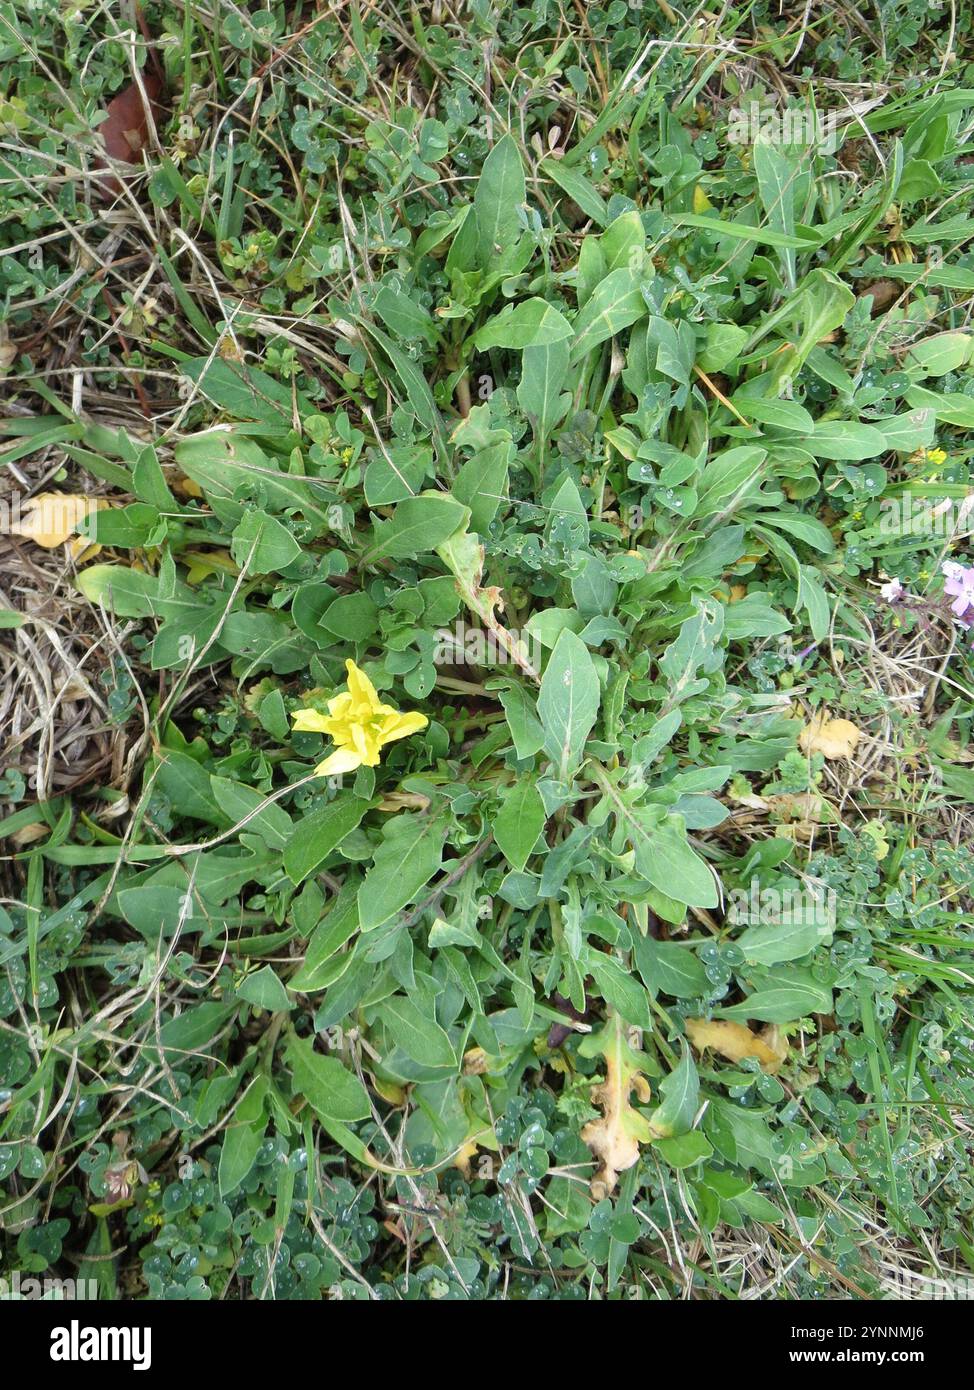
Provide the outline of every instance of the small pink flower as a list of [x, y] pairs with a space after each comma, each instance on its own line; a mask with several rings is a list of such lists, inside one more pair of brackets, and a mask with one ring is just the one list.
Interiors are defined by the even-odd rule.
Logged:
[[880, 590], [881, 597], [889, 603], [894, 603], [903, 599], [906, 592], [900, 580], [895, 577], [882, 586]]
[[952, 561], [947, 561], [942, 564], [942, 572], [945, 577], [945, 595], [953, 599], [950, 607], [951, 611], [961, 625], [966, 629], [970, 629], [974, 624], [974, 566], [964, 566]]

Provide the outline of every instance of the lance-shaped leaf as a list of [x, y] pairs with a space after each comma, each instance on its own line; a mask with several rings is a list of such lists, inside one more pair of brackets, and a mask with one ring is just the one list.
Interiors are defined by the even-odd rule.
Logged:
[[492, 149], [485, 160], [474, 196], [479, 265], [486, 270], [501, 261], [513, 250], [520, 237], [521, 227], [518, 210], [524, 203], [526, 196], [525, 178], [517, 143], [511, 135], [505, 135]]
[[561, 312], [541, 298], [533, 298], [514, 306], [509, 306], [493, 317], [475, 334], [474, 345], [480, 353], [492, 348], [520, 349], [548, 345], [572, 337], [573, 328]]
[[385, 826], [385, 838], [375, 852], [372, 866], [368, 871], [358, 893], [360, 926], [363, 933], [379, 927], [412, 902], [441, 866], [442, 853], [446, 830], [445, 824], [428, 816], [399, 814]]
[[523, 355], [521, 379], [516, 392], [519, 405], [531, 422], [536, 445], [543, 445], [566, 413], [571, 403], [571, 395], [563, 390], [569, 366], [570, 349], [567, 341], [562, 340], [546, 345], [526, 348]]
[[385, 555], [394, 559], [406, 559], [432, 551], [470, 521], [470, 510], [445, 492], [429, 492], [407, 498], [398, 504], [391, 520], [375, 522], [375, 545], [366, 558], [371, 562]]
[[589, 651], [580, 638], [566, 628], [560, 634], [543, 676], [538, 701], [538, 710], [545, 736], [544, 749], [553, 762], [560, 780], [568, 781], [580, 765], [586, 740], [594, 725], [599, 710], [600, 696], [599, 680]]
[[535, 784], [530, 780], [517, 782], [507, 791], [493, 825], [494, 838], [512, 867], [519, 871], [523, 869], [537, 841], [546, 820], [543, 800]]
[[659, 1088], [663, 1101], [650, 1118], [650, 1124], [655, 1136], [665, 1138], [685, 1133], [691, 1129], [699, 1104], [699, 1079], [690, 1049], [685, 1045], [680, 1063], [660, 1084]]
[[575, 337], [572, 349], [572, 360], [577, 363], [593, 348], [624, 328], [630, 326], [648, 314], [648, 307], [641, 291], [641, 276], [627, 268], [620, 268], [609, 273], [596, 288], [574, 322]]
[[291, 1069], [296, 1091], [301, 1093], [317, 1115], [348, 1123], [366, 1118], [370, 1112], [368, 1094], [355, 1076], [345, 1068], [337, 1058], [316, 1052], [310, 1041], [292, 1035], [286, 1049], [286, 1059]]
[[291, 881], [298, 885], [317, 869], [349, 833], [358, 826], [369, 806], [368, 801], [352, 796], [343, 796], [314, 810], [298, 824], [284, 853], [284, 867]]

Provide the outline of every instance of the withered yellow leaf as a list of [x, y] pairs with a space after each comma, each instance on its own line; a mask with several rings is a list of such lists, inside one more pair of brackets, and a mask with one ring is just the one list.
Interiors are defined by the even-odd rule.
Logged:
[[430, 806], [430, 798], [424, 794], [416, 792], [405, 792], [397, 791], [388, 793], [379, 804], [378, 810], [389, 813], [395, 813], [405, 809], [417, 809], [423, 811]]
[[692, 1044], [699, 1053], [709, 1047], [731, 1062], [739, 1062], [747, 1058], [756, 1058], [761, 1064], [762, 1070], [769, 1074], [778, 1070], [787, 1055], [788, 1047], [787, 1041], [776, 1025], [769, 1025], [759, 1034], [753, 1033], [746, 1025], [726, 1020], [686, 1019], [686, 1030]]
[[[23, 516], [10, 524], [10, 532], [47, 549], [53, 549], [69, 541], [80, 523], [94, 511], [109, 505], [107, 499], [94, 498], [86, 495], [43, 493], [29, 499]], [[95, 555], [100, 547], [86, 537], [77, 537], [72, 541], [71, 549], [76, 558], [83, 554]]]
[[223, 573], [235, 576], [239, 573], [239, 568], [232, 560], [226, 551], [218, 550], [207, 552], [192, 550], [185, 550], [180, 558], [187, 567], [187, 582], [194, 586], [211, 575]]
[[615, 1189], [618, 1173], [632, 1167], [639, 1159], [641, 1143], [648, 1143], [654, 1137], [648, 1120], [631, 1106], [630, 1097], [633, 1090], [640, 1102], [645, 1103], [650, 1100], [650, 1087], [640, 1069], [644, 1059], [627, 1043], [625, 1023], [614, 1014], [600, 1034], [588, 1036], [579, 1049], [586, 1057], [602, 1053], [606, 1062], [606, 1080], [592, 1088], [591, 1099], [603, 1112], [602, 1117], [583, 1126], [581, 1136], [600, 1164], [590, 1184], [593, 1197], [599, 1202]]
[[799, 736], [799, 747], [807, 754], [818, 752], [822, 753], [826, 759], [832, 760], [851, 757], [861, 736], [860, 731], [851, 721], [844, 719], [833, 719], [823, 710], [807, 723]]

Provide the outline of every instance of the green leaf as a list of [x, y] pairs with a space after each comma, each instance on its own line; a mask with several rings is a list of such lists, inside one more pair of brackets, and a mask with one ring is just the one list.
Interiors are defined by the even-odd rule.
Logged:
[[595, 980], [602, 995], [627, 1023], [648, 1030], [652, 1028], [652, 1018], [649, 1007], [649, 996], [645, 987], [613, 958], [590, 948], [584, 955], [585, 967]]
[[234, 1003], [205, 1002], [186, 1009], [179, 1015], [163, 1024], [159, 1031], [159, 1041], [161, 1046], [175, 1055], [168, 1058], [170, 1065], [181, 1062], [191, 1053], [201, 1053], [203, 1049], [236, 1011], [238, 1006]]
[[431, 1015], [412, 1000], [402, 996], [395, 996], [385, 1001], [379, 1008], [378, 1014], [397, 1046], [414, 1061], [425, 1067], [456, 1069], [458, 1059], [448, 1036]]
[[264, 1138], [268, 1122], [266, 1118], [252, 1123], [232, 1123], [228, 1126], [221, 1151], [218, 1169], [218, 1185], [221, 1198], [225, 1198], [236, 1190], [251, 1171]]
[[[304, 960], [296, 973], [289, 978], [287, 987], [295, 992], [307, 993], [328, 987], [337, 978], [335, 960], [338, 953], [359, 929], [359, 918], [357, 897], [358, 879], [349, 874], [328, 914], [316, 925], [309, 939]], [[345, 969], [350, 962], [350, 953], [339, 959], [345, 962]]]
[[824, 554], [831, 554], [835, 548], [834, 538], [824, 524], [815, 517], [794, 512], [783, 513], [761, 512], [762, 523], [776, 527]]
[[486, 269], [504, 261], [520, 239], [521, 225], [518, 213], [526, 199], [526, 187], [522, 163], [517, 143], [511, 135], [505, 135], [491, 150], [484, 163], [474, 195], [474, 211], [476, 222], [479, 265]]
[[470, 527], [479, 534], [486, 533], [507, 493], [510, 464], [514, 455], [514, 444], [509, 438], [479, 451], [459, 469], [452, 491], [455, 499], [470, 509]]
[[801, 367], [822, 339], [843, 324], [846, 316], [856, 301], [853, 291], [831, 272], [823, 269], [815, 269], [806, 276], [798, 293], [786, 302], [786, 312], [789, 317], [799, 316], [802, 324], [802, 332], [798, 343], [790, 353], [784, 353], [774, 371], [775, 390], [779, 390], [785, 382], [794, 379]]
[[153, 790], [163, 792], [180, 814], [218, 826], [225, 826], [229, 820], [228, 812], [218, 801], [211, 784], [210, 776], [195, 759], [186, 754], [172, 749], [164, 748], [159, 751], [157, 769], [153, 782]]
[[632, 841], [635, 851], [635, 870], [644, 880], [675, 900], [691, 906], [711, 908], [718, 906], [719, 894], [717, 881], [712, 869], [692, 850], [675, 817], [656, 827], [641, 826], [636, 812]]
[[958, 370], [969, 361], [974, 350], [974, 335], [960, 332], [949, 332], [932, 336], [911, 345], [906, 357], [906, 366], [914, 371], [918, 377], [939, 377]]
[[349, 795], [339, 797], [307, 815], [297, 826], [284, 854], [284, 868], [292, 882], [299, 884], [317, 869], [359, 823], [369, 808], [369, 803], [360, 797]]
[[408, 559], [432, 551], [469, 522], [470, 510], [446, 493], [427, 492], [418, 497], [406, 499], [398, 504], [391, 521], [375, 523], [375, 545], [367, 558], [371, 561], [386, 556], [395, 559]]
[[494, 839], [513, 868], [517, 870], [523, 869], [543, 829], [546, 819], [543, 800], [534, 782], [529, 780], [518, 781], [506, 791], [493, 825]]
[[578, 363], [590, 351], [605, 340], [646, 316], [649, 310], [641, 291], [642, 276], [627, 268], [620, 268], [613, 271], [598, 285], [585, 305], [579, 312], [574, 323], [575, 338], [572, 345], [571, 360]]
[[811, 1013], [830, 1014], [833, 1006], [832, 989], [809, 976], [799, 979], [793, 971], [789, 980], [756, 990], [739, 1004], [715, 1011], [723, 1018], [742, 1021], [752, 1020], [773, 1023], [793, 1022]]
[[432, 435], [437, 452], [441, 459], [447, 457], [442, 421], [431, 390], [419, 367], [384, 333], [376, 326], [363, 319], [358, 319], [361, 326], [377, 343], [394, 370], [405, 391], [405, 403], [420, 424]]
[[378, 606], [368, 593], [360, 591], [340, 596], [330, 603], [319, 619], [320, 626], [339, 639], [351, 642], [362, 643], [377, 630], [379, 619]]
[[[793, 241], [795, 232], [795, 219], [794, 208], [798, 181], [801, 168], [801, 158], [779, 146], [760, 139], [753, 146], [753, 160], [761, 201], [770, 226]], [[787, 288], [792, 291], [795, 287], [795, 247], [783, 245], [780, 249], [780, 259]]]
[[572, 396], [563, 390], [567, 378], [571, 349], [567, 340], [554, 343], [525, 349], [522, 359], [521, 379], [516, 392], [518, 403], [531, 424], [536, 446], [540, 447], [546, 442], [569, 408]]
[[795, 402], [751, 397], [739, 391], [733, 398], [733, 403], [750, 422], [769, 426], [775, 429], [802, 434], [813, 431], [815, 427], [814, 419], [806, 409]]
[[924, 408], [932, 410], [937, 421], [955, 426], [962, 429], [974, 429], [974, 398], [961, 393], [942, 393], [930, 391], [923, 387], [915, 386], [907, 393], [906, 400], [910, 407], [915, 409]]
[[970, 803], [974, 803], [974, 770], [960, 766], [952, 765], [939, 761], [935, 764], [939, 770], [944, 786], [948, 794]]
[[500, 699], [506, 715], [516, 754], [519, 759], [534, 756], [544, 745], [544, 732], [537, 714], [536, 703], [523, 687], [512, 685], [500, 692]]
[[721, 372], [728, 368], [738, 359], [749, 336], [747, 329], [734, 324], [710, 322], [706, 325], [702, 344], [697, 354], [697, 365], [706, 373]]
[[672, 216], [673, 222], [678, 226], [710, 232], [718, 238], [730, 237], [741, 240], [754, 242], [779, 248], [791, 248], [809, 251], [817, 248], [818, 241], [817, 237], [785, 233], [766, 226], [756, 227], [741, 222], [699, 214], [680, 213]]
[[578, 206], [585, 215], [600, 226], [604, 226], [607, 220], [607, 210], [605, 201], [591, 182], [570, 165], [552, 157], [548, 157], [541, 161], [539, 167], [541, 172], [554, 181]]
[[506, 308], [489, 320], [474, 336], [474, 345], [479, 353], [495, 348], [520, 350], [538, 346], [547, 346], [572, 337], [573, 329], [566, 318], [552, 305], [540, 298], [534, 298]]
[[817, 458], [858, 461], [874, 457], [884, 452], [887, 446], [883, 433], [876, 427], [854, 421], [823, 420], [816, 423], [814, 431], [809, 435], [794, 441], [800, 446], [805, 448]]
[[285, 988], [276, 972], [269, 966], [264, 966], [245, 977], [237, 991], [238, 996], [258, 1008], [271, 1012], [287, 1011], [294, 1007]]
[[367, 932], [382, 925], [413, 901], [441, 866], [446, 827], [442, 821], [424, 815], [399, 813], [384, 828], [384, 839], [375, 852], [373, 862], [358, 892], [361, 931]]
[[277, 427], [293, 428], [295, 409], [302, 418], [315, 413], [315, 407], [301, 392], [293, 393], [291, 385], [285, 386], [265, 372], [237, 361], [207, 356], [182, 362], [180, 369], [218, 407], [234, 419], [256, 421]]
[[876, 429], [882, 431], [888, 449], [904, 453], [911, 453], [920, 448], [926, 448], [934, 443], [936, 420], [934, 409], [927, 407], [876, 419], [871, 422]]
[[432, 451], [425, 446], [391, 444], [385, 445], [367, 464], [363, 484], [366, 501], [370, 507], [387, 506], [416, 495], [422, 488], [424, 480], [432, 465]]
[[427, 310], [398, 289], [389, 285], [384, 285], [378, 290], [372, 307], [384, 325], [401, 339], [408, 342], [421, 340], [432, 346], [438, 337], [436, 322]]
[[322, 1116], [344, 1123], [349, 1123], [367, 1118], [371, 1112], [368, 1095], [361, 1083], [336, 1058], [316, 1052], [311, 1042], [292, 1034], [287, 1044], [286, 1057], [291, 1070], [296, 1091], [302, 1094], [315, 1112]]
[[828, 597], [816, 570], [807, 565], [800, 565], [798, 569], [799, 584], [796, 611], [807, 610], [812, 634], [816, 641], [823, 641], [829, 630], [831, 619], [831, 611]]
[[241, 567], [245, 566], [248, 574], [270, 574], [284, 569], [302, 556], [303, 549], [289, 529], [265, 512], [248, 511], [234, 530], [231, 545], [231, 558]]
[[118, 617], [129, 618], [142, 618], [160, 615], [160, 587], [158, 577], [134, 570], [124, 565], [101, 564], [86, 567], [77, 577], [77, 587], [90, 603], [104, 606]]
[[200, 486], [218, 519], [226, 525], [235, 527], [244, 519], [248, 501], [263, 511], [281, 516], [299, 514], [322, 535], [331, 530], [330, 507], [338, 497], [333, 488], [320, 480], [283, 470], [278, 459], [261, 448], [246, 432], [246, 428], [215, 427], [180, 441], [174, 452], [179, 466], [189, 478]]
[[733, 942], [744, 954], [749, 963], [766, 966], [798, 959], [806, 955], [826, 938], [830, 939], [832, 932], [814, 922], [797, 922], [758, 924], [749, 927]]
[[213, 800], [227, 818], [236, 823], [246, 820], [243, 832], [259, 834], [271, 849], [282, 850], [289, 842], [294, 831], [294, 825], [289, 814], [251, 786], [225, 778], [211, 775], [209, 779]]
[[566, 628], [561, 632], [543, 675], [538, 701], [538, 711], [545, 737], [544, 749], [554, 764], [560, 781], [568, 781], [580, 765], [586, 740], [594, 725], [600, 705], [600, 689], [598, 677], [590, 653], [580, 638]]
[[655, 1141], [654, 1148], [671, 1167], [678, 1169], [689, 1168], [702, 1159], [709, 1159], [714, 1152], [713, 1147], [704, 1135], [697, 1129], [685, 1134]]
[[689, 1131], [698, 1110], [700, 1090], [698, 1074], [690, 1049], [684, 1040], [681, 1060], [677, 1067], [660, 1084], [661, 1103], [651, 1117], [651, 1124], [655, 1132], [666, 1138]]

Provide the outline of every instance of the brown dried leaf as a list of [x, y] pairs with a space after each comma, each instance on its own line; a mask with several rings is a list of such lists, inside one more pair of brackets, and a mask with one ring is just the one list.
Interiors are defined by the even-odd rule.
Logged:
[[822, 824], [835, 823], [837, 816], [825, 798], [819, 792], [807, 792], [803, 793], [778, 793], [767, 798], [767, 808], [785, 821], [798, 821], [811, 824]]
[[[140, 85], [134, 81], [116, 95], [108, 105], [106, 119], [96, 128], [107, 155], [116, 160], [132, 163], [138, 161], [149, 139], [150, 115], [154, 124], [160, 123], [163, 113], [161, 99], [163, 88], [162, 80], [156, 73], [143, 72]], [[121, 188], [120, 181], [111, 174], [99, 180], [99, 185], [105, 193], [118, 193]], [[147, 110], [142, 89], [149, 104]]]
[[32, 823], [22, 827], [9, 837], [18, 848], [22, 848], [44, 838], [50, 834], [51, 827], [44, 823]]
[[896, 282], [888, 279], [880, 279], [869, 284], [858, 291], [858, 297], [872, 296], [873, 301], [870, 315], [875, 316], [884, 310], [898, 298], [902, 291], [902, 286]]

